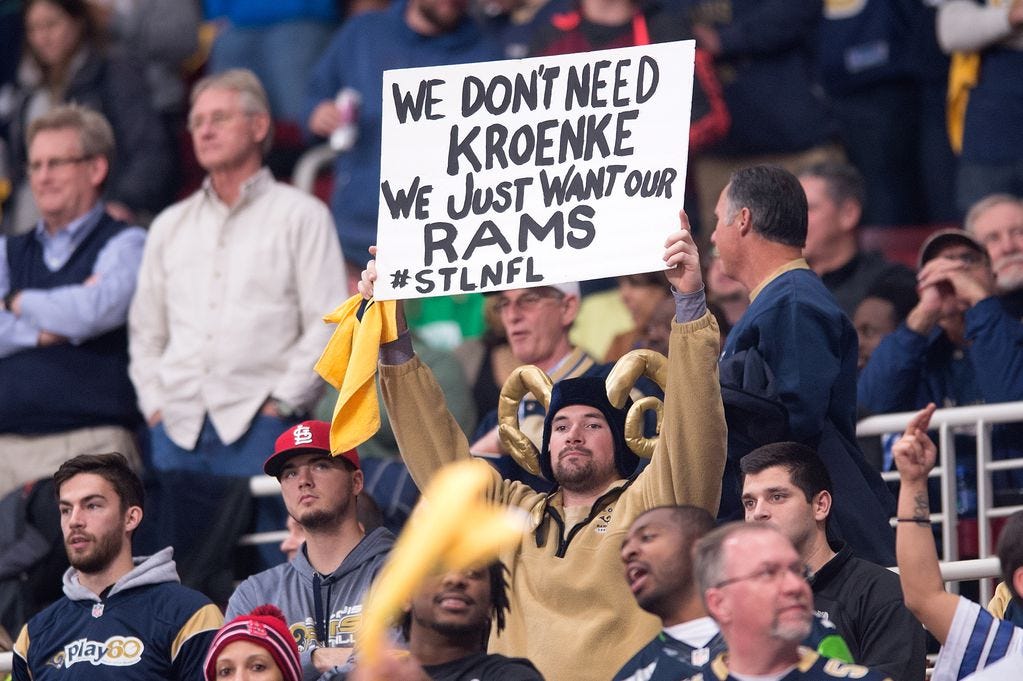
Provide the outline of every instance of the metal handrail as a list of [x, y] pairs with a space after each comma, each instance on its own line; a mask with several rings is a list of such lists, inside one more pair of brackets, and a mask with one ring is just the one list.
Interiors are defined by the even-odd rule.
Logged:
[[[931, 519], [941, 523], [944, 561], [951, 562], [959, 558], [957, 533], [958, 511], [956, 503], [955, 429], [964, 426], [973, 426], [977, 438], [976, 459], [978, 550], [981, 560], [991, 555], [991, 519], [1006, 516], [1023, 507], [995, 507], [990, 474], [999, 471], [1023, 468], [1023, 458], [992, 461], [992, 425], [1004, 423], [1023, 422], [1023, 401], [949, 408], [936, 410], [931, 420], [932, 429], [938, 429], [939, 463], [930, 475], [940, 478], [941, 512]], [[869, 417], [857, 423], [857, 435], [861, 437], [902, 431], [916, 412], [903, 412]], [[981, 600], [985, 602], [991, 598], [991, 585], [983, 580], [980, 591]], [[886, 473], [881, 476], [887, 480], [898, 480], [898, 473]]]
[[332, 163], [337, 153], [329, 144], [322, 144], [305, 151], [296, 163], [292, 173], [292, 185], [307, 193], [312, 194], [317, 176], [322, 169]]

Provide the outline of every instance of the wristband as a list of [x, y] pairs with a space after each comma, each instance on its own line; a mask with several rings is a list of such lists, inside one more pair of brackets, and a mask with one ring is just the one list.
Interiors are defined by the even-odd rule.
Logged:
[[897, 523], [915, 523], [923, 525], [929, 525], [932, 523], [928, 517], [918, 518], [912, 517], [914, 518], [896, 518]]

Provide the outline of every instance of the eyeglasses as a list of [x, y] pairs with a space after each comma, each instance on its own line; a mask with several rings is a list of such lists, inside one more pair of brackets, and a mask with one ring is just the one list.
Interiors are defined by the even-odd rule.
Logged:
[[31, 161], [28, 165], [28, 172], [30, 175], [38, 173], [44, 169], [52, 171], [62, 167], [74, 164], [78, 164], [93, 159], [94, 155], [84, 155], [76, 157], [52, 158], [44, 160]]
[[559, 299], [564, 298], [564, 294], [556, 290], [550, 290], [546, 291], [531, 291], [524, 293], [514, 300], [502, 296], [494, 306], [495, 310], [499, 315], [510, 309], [515, 308], [524, 313], [529, 312], [537, 308], [540, 303], [546, 299]]
[[765, 583], [776, 582], [788, 572], [801, 579], [808, 580], [813, 571], [806, 565], [802, 563], [793, 563], [788, 565], [774, 564], [768, 564], [748, 575], [727, 579], [717, 583], [714, 588], [719, 588], [742, 581], [749, 580]]
[[232, 119], [238, 116], [248, 116], [253, 115], [252, 112], [238, 111], [215, 111], [207, 117], [202, 115], [190, 116], [187, 122], [187, 128], [190, 132], [194, 132], [202, 128], [208, 122], [212, 128], [220, 128]]

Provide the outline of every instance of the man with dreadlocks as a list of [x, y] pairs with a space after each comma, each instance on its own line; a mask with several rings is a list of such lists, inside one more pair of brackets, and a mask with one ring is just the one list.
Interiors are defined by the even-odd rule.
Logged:
[[[510, 610], [505, 632], [491, 631], [490, 650], [531, 659], [547, 678], [568, 681], [606, 679], [660, 630], [660, 620], [638, 608], [623, 577], [619, 553], [631, 521], [652, 507], [688, 503], [717, 513], [725, 454], [725, 425], [717, 372], [719, 337], [715, 320], [706, 310], [698, 253], [682, 212], [682, 228], [667, 238], [663, 258], [677, 304], [670, 341], [663, 423], [648, 467], [637, 473], [637, 457], [629, 449], [625, 435], [626, 410], [612, 406], [604, 380], [594, 378], [562, 379], [550, 391], [537, 470], [559, 486], [550, 494], [540, 494], [519, 483], [502, 480], [495, 471], [490, 489], [492, 499], [527, 510], [531, 522], [518, 545], [501, 557], [510, 569]], [[467, 441], [445, 407], [443, 395], [427, 368], [415, 356], [406, 331], [397, 340], [381, 346], [380, 375], [384, 399], [402, 455], [420, 489], [444, 463], [470, 456]], [[359, 292], [371, 299], [377, 270], [372, 262], [362, 276]], [[653, 357], [619, 368], [632, 380], [655, 364]], [[529, 389], [545, 393], [543, 384]], [[399, 311], [398, 329], [404, 328]]]
[[[492, 628], [499, 632], [504, 628], [506, 614], [509, 607], [505, 566], [499, 560], [483, 568], [449, 572], [428, 578], [406, 609], [400, 625], [411, 656], [398, 655], [381, 663], [375, 670], [373, 681], [388, 680], [461, 681], [471, 679], [485, 679], [489, 681], [543, 681], [543, 677], [528, 660], [487, 653], [486, 646]], [[355, 681], [363, 678], [361, 669]]]

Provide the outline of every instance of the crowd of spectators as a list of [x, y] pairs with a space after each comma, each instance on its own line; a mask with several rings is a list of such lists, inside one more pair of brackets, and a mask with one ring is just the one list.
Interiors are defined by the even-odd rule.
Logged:
[[[907, 563], [931, 574], [926, 474], [934, 464], [927, 408], [1023, 401], [1023, 0], [864, 0], [847, 4], [817, 0], [293, 0], [0, 0], [0, 545], [0, 627], [17, 637], [15, 679], [48, 678], [41, 670], [135, 663], [161, 678], [199, 678], [250, 664], [223, 636], [242, 629], [285, 678], [343, 678], [352, 671], [361, 600], [428, 479], [447, 461], [476, 455], [494, 468], [493, 497], [529, 511], [532, 525], [517, 548], [487, 568], [438, 576], [413, 603], [393, 639], [414, 657], [381, 673], [390, 678], [600, 679], [737, 678], [753, 675], [923, 679], [923, 626], [949, 647], [935, 678], [956, 679], [1005, 657], [1023, 667], [1020, 630], [1006, 629], [972, 669], [950, 661], [972, 651], [961, 630], [990, 625], [963, 601], [938, 596], [933, 578], [910, 586], [879, 567]], [[380, 432], [357, 450], [331, 459], [327, 432], [335, 396], [312, 368], [331, 333], [321, 317], [354, 293], [372, 297], [381, 145], [381, 76], [385, 70], [567, 53], [685, 39], [697, 41], [686, 210], [664, 249], [666, 270], [600, 282], [574, 282], [467, 297], [449, 304], [398, 305], [399, 339], [381, 347], [378, 391], [386, 410]], [[329, 143], [334, 149], [330, 188], [319, 199], [271, 173], [274, 148]], [[736, 618], [737, 592], [777, 586], [790, 627]], [[854, 424], [862, 416], [925, 409], [903, 436], [858, 442]], [[1023, 627], [1023, 569], [1009, 546], [998, 614]], [[113, 613], [166, 592], [165, 615], [137, 638], [122, 635], [135, 616]], [[959, 484], [976, 484], [975, 432], [955, 432]], [[993, 459], [1021, 456], [1021, 424], [992, 428]], [[1020, 503], [1023, 472], [1006, 470], [992, 476], [997, 503]], [[907, 244], [915, 259], [863, 249], [865, 227]], [[289, 525], [288, 558], [269, 541], [254, 550], [235, 547], [243, 533], [281, 531]], [[251, 497], [249, 479], [264, 474], [281, 481], [282, 497]], [[622, 356], [633, 383], [615, 398], [603, 388]], [[897, 468], [913, 483], [896, 500], [879, 473]], [[628, 415], [630, 403], [650, 395], [663, 401], [663, 414]], [[780, 532], [711, 527], [715, 521], [769, 521]], [[88, 647], [115, 639], [125, 663]], [[669, 549], [642, 548], [651, 536], [672, 538]], [[233, 620], [219, 633], [212, 600]], [[71, 622], [66, 640], [53, 633], [55, 617]], [[296, 646], [272, 635], [282, 619]], [[1015, 521], [1005, 533], [1019, 544], [1023, 527]]]

